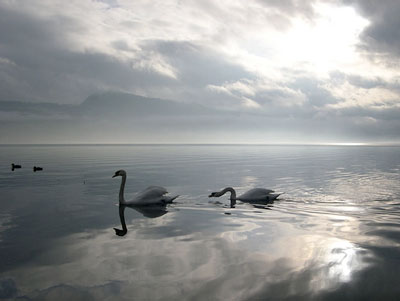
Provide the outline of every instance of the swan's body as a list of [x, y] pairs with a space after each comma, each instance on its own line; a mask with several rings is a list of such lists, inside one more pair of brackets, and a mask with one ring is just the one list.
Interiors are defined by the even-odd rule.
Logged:
[[123, 170], [119, 170], [115, 172], [114, 177], [121, 176], [122, 178], [119, 195], [119, 205], [140, 206], [158, 205], [163, 204], [172, 203], [173, 200], [179, 196], [177, 195], [172, 197], [165, 195], [168, 193], [166, 189], [162, 187], [156, 186], [151, 186], [142, 191], [135, 194], [132, 200], [126, 201], [124, 197], [124, 191], [126, 180], [126, 172]]
[[263, 203], [270, 202], [276, 199], [280, 194], [276, 194], [273, 190], [261, 188], [254, 188], [237, 197], [236, 198], [236, 193], [234, 189], [232, 187], [228, 187], [218, 192], [214, 192], [209, 195], [209, 197], [219, 197], [223, 195], [228, 192], [232, 193], [231, 194], [230, 198], [231, 202], [231, 208], [235, 205], [237, 200], [239, 200], [243, 202], [254, 203]]

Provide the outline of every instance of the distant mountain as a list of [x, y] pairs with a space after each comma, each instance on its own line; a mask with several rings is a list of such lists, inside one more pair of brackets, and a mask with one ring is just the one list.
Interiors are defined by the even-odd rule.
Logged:
[[62, 104], [48, 103], [33, 103], [29, 102], [9, 101], [0, 101], [0, 111], [7, 112], [16, 112], [26, 114], [42, 115], [61, 114], [74, 114], [77, 110], [79, 106], [73, 105]]
[[158, 116], [201, 115], [215, 115], [214, 110], [208, 108], [197, 104], [187, 103], [182, 103], [174, 101], [151, 98], [131, 94], [115, 92], [107, 92], [107, 93], [91, 95], [79, 105], [74, 105], [47, 103], [36, 103], [12, 101], [0, 101], [0, 111], [37, 115], [70, 115], [71, 117], [88, 116], [108, 117], [115, 118], [119, 115], [121, 118], [134, 117]]
[[125, 93], [110, 92], [90, 96], [80, 104], [71, 105], [48, 103], [36, 103], [0, 101], [0, 144], [25, 143], [184, 143], [211, 143], [216, 142], [220, 143], [237, 141], [238, 137], [248, 136], [248, 129], [252, 128], [252, 134], [260, 131], [265, 125], [265, 121], [245, 114], [236, 114], [234, 121], [230, 113], [197, 104], [150, 98]]
[[132, 116], [133, 117], [139, 117], [161, 115], [201, 115], [205, 114], [208, 115], [213, 114], [214, 111], [198, 104], [186, 103], [154, 98], [149, 98], [132, 94], [113, 92], [102, 93], [104, 94], [90, 95], [80, 106], [80, 111], [85, 114], [92, 115], [113, 115], [111, 116], [119, 115], [122, 117]]

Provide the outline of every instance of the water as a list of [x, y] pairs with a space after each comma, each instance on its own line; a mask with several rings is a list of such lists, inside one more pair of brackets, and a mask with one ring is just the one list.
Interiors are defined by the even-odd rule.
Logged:
[[[313, 300], [396, 299], [400, 294], [399, 278], [400, 262], [400, 147], [332, 146], [149, 146], [0, 146], [0, 299], [59, 300], [264, 300], [272, 299]], [[131, 208], [124, 210], [129, 233], [122, 237], [116, 236], [113, 227], [121, 228], [117, 206], [120, 178], [110, 178], [118, 168], [128, 172], [126, 198], [149, 185], [161, 185], [180, 197], [163, 211], [141, 212]], [[255, 206], [238, 202], [235, 208], [230, 208], [227, 194], [219, 199], [208, 199], [208, 193], [232, 185], [240, 193], [254, 187], [263, 187], [286, 193], [271, 205]], [[11, 162], [22, 164], [22, 169], [11, 171]], [[44, 167], [43, 171], [33, 173], [33, 165]]]

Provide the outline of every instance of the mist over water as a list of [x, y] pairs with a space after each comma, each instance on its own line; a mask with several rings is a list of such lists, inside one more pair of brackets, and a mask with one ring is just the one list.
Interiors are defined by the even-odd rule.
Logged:
[[[216, 300], [293, 299], [316, 300], [393, 299], [400, 294], [398, 271], [400, 267], [400, 147], [338, 146], [144, 145], [117, 146], [0, 146], [0, 259], [0, 298], [24, 297], [35, 300], [51, 299], [64, 300], [161, 300]], [[174, 204], [167, 206], [166, 212], [145, 212], [126, 207], [125, 215], [128, 231], [124, 237], [115, 236], [113, 228], [120, 227], [118, 200], [120, 179], [110, 178], [117, 169], [125, 169], [128, 176], [125, 191], [126, 198], [151, 185], [165, 186], [171, 194], [181, 195]], [[228, 186], [234, 187], [239, 194], [255, 187], [267, 188], [284, 193], [274, 204], [256, 206], [238, 202], [235, 208], [229, 208], [229, 195], [216, 199], [206, 197], [212, 192]], [[22, 164], [22, 169], [11, 171], [11, 163]], [[43, 171], [33, 173], [32, 166], [43, 166]]]

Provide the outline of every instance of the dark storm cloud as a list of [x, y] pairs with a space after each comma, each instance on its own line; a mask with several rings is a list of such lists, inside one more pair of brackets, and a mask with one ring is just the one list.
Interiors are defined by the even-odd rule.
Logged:
[[400, 49], [400, 2], [396, 0], [370, 1], [355, 0], [345, 0], [344, 3], [354, 6], [359, 12], [371, 22], [369, 26], [365, 29], [361, 35], [362, 41], [361, 50], [366, 51], [377, 63], [382, 61], [387, 65], [395, 67], [399, 67]]

